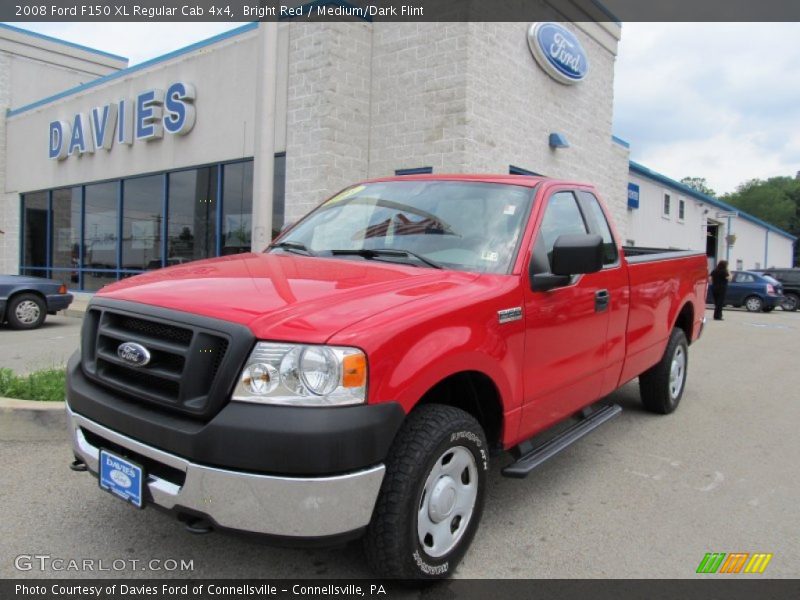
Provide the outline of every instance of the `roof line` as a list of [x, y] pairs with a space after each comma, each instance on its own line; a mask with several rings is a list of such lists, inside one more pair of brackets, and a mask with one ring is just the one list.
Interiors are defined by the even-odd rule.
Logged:
[[798, 238], [788, 232], [777, 227], [736, 207], [714, 197], [704, 194], [684, 184], [652, 170], [645, 166], [631, 160], [629, 163], [630, 170], [649, 178], [674, 187], [692, 197], [727, 211], [733, 211], [738, 213], [740, 217], [764, 227], [773, 232], [797, 242]]
[[630, 143], [627, 141], [617, 136], [612, 134], [611, 138], [613, 142], [628, 149], [630, 148]]
[[4, 23], [0, 23], [0, 28], [37, 38], [47, 41], [67, 46], [84, 51], [116, 60], [128, 62], [128, 58], [72, 42], [40, 33], [14, 26]]
[[5, 111], [8, 118], [27, 111], [31, 110], [85, 90], [128, 75], [135, 72], [213, 44], [258, 28], [258, 22], [252, 22], [247, 24], [194, 43], [176, 50], [99, 78], [95, 79], [26, 105]]

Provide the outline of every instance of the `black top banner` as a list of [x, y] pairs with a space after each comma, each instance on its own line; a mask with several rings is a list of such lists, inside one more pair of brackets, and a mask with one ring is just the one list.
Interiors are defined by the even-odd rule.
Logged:
[[796, 0], [427, 0], [315, 0], [308, 2], [289, 0], [119, 0], [0, 0], [0, 21], [82, 21], [86, 22], [167, 21], [346, 21], [361, 20], [376, 22], [494, 21], [587, 21], [610, 22], [761, 22], [800, 21], [800, 3]]

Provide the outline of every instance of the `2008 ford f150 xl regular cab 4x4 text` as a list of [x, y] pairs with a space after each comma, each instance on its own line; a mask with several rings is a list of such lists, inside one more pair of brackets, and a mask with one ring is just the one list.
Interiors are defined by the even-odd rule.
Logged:
[[[375, 180], [355, 185], [328, 200], [280, 236], [264, 253], [240, 254], [166, 268], [112, 284], [94, 296], [85, 315], [80, 351], [68, 363], [67, 401], [76, 470], [90, 470], [103, 488], [137, 506], [152, 505], [170, 511], [196, 531], [214, 527], [268, 534], [279, 539], [332, 542], [363, 536], [367, 559], [379, 575], [410, 579], [449, 576], [465, 553], [481, 519], [490, 457], [507, 450], [514, 457], [503, 473], [518, 478], [621, 410], [598, 401], [638, 375], [644, 407], [659, 414], [676, 409], [685, 388], [689, 345], [702, 331], [707, 279], [706, 257], [700, 253], [622, 248], [592, 186], [525, 176], [425, 176]], [[558, 424], [560, 430], [543, 444], [534, 436]]]

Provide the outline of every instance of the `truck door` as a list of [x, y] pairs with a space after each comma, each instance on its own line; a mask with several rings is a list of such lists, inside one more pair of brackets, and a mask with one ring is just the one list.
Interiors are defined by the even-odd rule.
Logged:
[[[531, 291], [529, 272], [525, 269], [524, 308], [526, 322], [524, 388], [525, 400], [519, 433], [521, 437], [527, 437], [574, 413], [601, 396], [607, 360], [606, 344], [609, 321], [608, 277], [604, 272], [575, 276], [568, 285], [545, 291]], [[545, 193], [543, 212], [535, 234], [531, 254], [533, 272], [537, 274], [550, 272], [550, 257], [555, 241], [560, 235], [590, 233], [591, 218], [579, 202], [577, 192], [571, 189], [557, 188]]]

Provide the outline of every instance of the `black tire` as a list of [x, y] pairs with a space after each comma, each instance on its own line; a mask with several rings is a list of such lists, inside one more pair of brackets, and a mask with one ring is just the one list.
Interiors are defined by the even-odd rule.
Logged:
[[798, 310], [800, 306], [800, 296], [795, 293], [790, 292], [785, 294], [780, 307], [784, 310], [793, 312]]
[[[454, 407], [432, 404], [419, 407], [410, 414], [393, 443], [386, 464], [387, 470], [371, 521], [364, 539], [364, 548], [368, 563], [375, 573], [384, 578], [429, 580], [449, 577], [465, 554], [476, 532], [483, 510], [489, 458], [486, 438], [480, 425], [471, 415]], [[450, 478], [453, 488], [466, 489], [469, 483], [476, 482], [474, 505], [465, 525], [452, 505], [440, 522], [450, 521], [450, 533], [442, 533], [441, 541], [457, 537], [453, 544], [444, 554], [432, 556], [429, 552], [434, 552], [433, 537], [419, 532], [420, 514], [430, 521], [435, 510], [434, 498], [445, 498], [449, 501], [459, 501], [461, 492], [446, 490], [437, 497], [433, 491], [438, 481], [445, 487], [449, 484], [445, 476], [435, 477], [435, 470], [442, 470], [454, 456], [469, 461], [469, 454], [474, 462], [458, 472], [460, 481]], [[429, 510], [423, 512], [424, 503], [429, 503]], [[471, 493], [464, 492], [464, 498], [471, 498]], [[466, 470], [468, 475], [466, 483], [463, 476]]]
[[772, 307], [764, 307], [763, 310], [764, 313], [769, 313], [773, 311], [775, 307], [774, 306]]
[[13, 297], [8, 304], [6, 312], [6, 318], [10, 327], [17, 330], [34, 329], [40, 327], [45, 320], [46, 316], [46, 306], [42, 298], [34, 294], [28, 293], [24, 293]]
[[759, 297], [754, 295], [746, 298], [743, 304], [748, 312], [762, 312], [764, 304], [762, 299]]
[[[664, 355], [658, 363], [639, 377], [639, 383], [641, 400], [645, 409], [651, 412], [659, 414], [669, 414], [675, 411], [681, 399], [685, 389], [688, 369], [688, 344], [684, 332], [678, 328], [674, 328], [671, 334]], [[678, 360], [678, 352], [682, 352], [682, 368], [680, 374], [680, 384], [676, 393], [672, 376], [673, 368], [673, 362]]]

